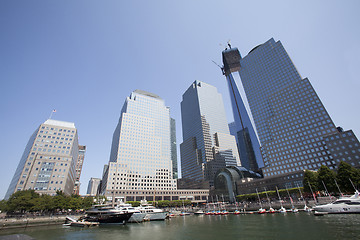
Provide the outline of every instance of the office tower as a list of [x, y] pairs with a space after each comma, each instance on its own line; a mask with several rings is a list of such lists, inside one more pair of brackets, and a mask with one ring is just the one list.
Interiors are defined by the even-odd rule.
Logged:
[[[276, 176], [280, 174], [286, 174], [305, 169], [317, 170], [321, 165], [325, 165], [334, 170], [340, 160], [345, 160], [354, 165], [360, 165], [355, 157], [359, 152], [358, 141], [351, 131], [343, 132], [338, 131], [322, 103], [307, 78], [301, 77], [280, 41], [276, 42], [271, 39], [266, 42], [252, 49], [247, 56], [238, 59], [238, 64], [233, 71], [239, 71], [241, 80], [251, 111], [256, 127], [261, 146], [262, 154], [265, 166], [263, 172], [265, 177]], [[343, 156], [338, 156], [338, 150], [331, 150], [331, 142], [341, 138], [351, 140], [351, 142], [339, 141], [340, 148], [344, 150]], [[229, 59], [229, 69], [234, 68]], [[347, 154], [344, 152], [352, 152], [354, 155]], [[233, 48], [225, 51], [234, 51]]]
[[129, 194], [137, 194], [140, 192], [168, 190], [176, 190], [176, 181], [173, 177], [172, 159], [171, 152], [171, 142], [170, 109], [166, 107], [163, 99], [156, 95], [142, 90], [136, 90], [126, 99], [122, 108], [119, 121], [113, 135], [112, 145], [109, 163], [105, 170], [102, 183], [104, 187], [102, 190], [105, 195], [123, 198], [129, 196], [126, 201], [131, 200], [134, 195], [130, 196]]
[[183, 95], [181, 107], [183, 138], [183, 142], [180, 146], [182, 175], [183, 179], [190, 179], [194, 181], [200, 181], [204, 180], [209, 181], [210, 186], [212, 186], [216, 172], [220, 169], [229, 166], [241, 166], [240, 160], [234, 136], [230, 135], [224, 107], [222, 97], [217, 91], [215, 87], [200, 81], [195, 81], [186, 91]]
[[233, 77], [232, 72], [239, 71], [240, 67], [240, 62], [241, 56], [237, 48], [231, 48], [230, 43], [229, 46], [230, 48], [223, 51], [222, 55], [224, 67], [223, 68], [223, 73], [226, 77], [228, 85], [234, 118], [234, 122], [229, 125], [230, 130], [231, 134], [235, 136], [242, 165], [249, 170], [257, 172], [259, 168], [263, 167], [263, 161], [260, 149], [260, 145], [246, 109], [243, 101], [238, 87]]
[[79, 148], [78, 157], [76, 164], [75, 171], [76, 169], [76, 180], [74, 190], [74, 194], [75, 194], [79, 195], [80, 187], [80, 178], [83, 164], [86, 150], [86, 146], [79, 145], [78, 148]]
[[178, 177], [177, 154], [176, 137], [176, 124], [175, 119], [171, 118], [170, 122], [171, 130], [171, 155], [173, 170], [173, 178], [177, 179]]
[[101, 181], [101, 179], [99, 178], [91, 178], [89, 181], [87, 191], [87, 195], [94, 196], [98, 195], [100, 187]]
[[76, 176], [75, 168], [75, 164], [78, 158], [78, 138], [76, 129], [74, 123], [49, 119], [39, 126], [30, 138], [16, 170], [5, 197], [7, 200], [15, 191], [32, 189], [41, 194], [46, 194], [55, 195], [58, 190], [62, 191], [68, 195], [73, 193]]

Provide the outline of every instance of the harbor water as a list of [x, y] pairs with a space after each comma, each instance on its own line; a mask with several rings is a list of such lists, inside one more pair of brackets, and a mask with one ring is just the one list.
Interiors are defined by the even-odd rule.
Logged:
[[159, 221], [138, 223], [134, 223], [123, 225], [104, 225], [97, 227], [84, 228], [70, 227], [65, 227], [60, 225], [44, 227], [37, 227], [24, 229], [0, 230], [0, 237], [7, 234], [25, 234], [39, 240], [58, 239], [103, 239], [108, 240], [123, 239], [130, 240], [149, 239], [158, 240], [177, 239], [181, 240], [190, 239], [204, 240], [215, 239], [290, 239], [294, 240], [299, 239], [358, 239], [360, 235], [360, 214], [315, 216], [311, 213], [293, 213], [289, 212], [283, 214], [279, 213], [273, 214], [255, 214], [237, 215], [211, 216], [201, 215], [179, 216], [163, 221]]

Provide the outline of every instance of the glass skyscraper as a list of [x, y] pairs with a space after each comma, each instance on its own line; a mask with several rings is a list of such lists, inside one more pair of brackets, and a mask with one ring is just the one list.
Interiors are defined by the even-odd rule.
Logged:
[[76, 179], [76, 170], [75, 168], [79, 153], [77, 129], [75, 127], [74, 123], [49, 119], [39, 126], [30, 138], [19, 163], [4, 199], [7, 199], [16, 191], [32, 189], [41, 194], [55, 195], [58, 189], [69, 195], [73, 193]]
[[[248, 55], [238, 61], [238, 69], [241, 79], [256, 127], [258, 136], [261, 144], [261, 149], [265, 167], [263, 171], [265, 177], [275, 176], [281, 174], [285, 174], [304, 169], [317, 170], [322, 164], [334, 169], [341, 160], [347, 161], [354, 165], [359, 165], [359, 144], [352, 131], [342, 132], [341, 128], [337, 129], [316, 93], [307, 78], [302, 78], [279, 40], [275, 42], [273, 38], [266, 42], [252, 49]], [[337, 148], [333, 149], [330, 142], [339, 139]]]
[[[165, 106], [164, 100], [154, 94], [140, 90], [135, 90], [126, 100], [122, 108], [118, 124], [114, 132], [109, 163], [106, 167], [102, 182], [102, 193], [108, 196], [114, 195], [120, 198], [124, 198], [130, 194], [129, 190], [133, 193], [139, 194], [139, 191], [145, 195], [149, 194], [149, 190], [155, 191], [176, 190], [176, 179], [173, 178], [173, 166], [171, 150], [171, 121], [169, 108]], [[132, 200], [130, 197], [126, 200]]]
[[208, 181], [211, 187], [216, 173], [219, 169], [229, 166], [241, 166], [240, 159], [238, 153], [234, 136], [230, 135], [224, 107], [222, 97], [217, 91], [215, 87], [200, 81], [196, 81], [185, 91], [181, 104], [182, 125], [183, 135], [183, 142], [180, 146], [182, 177], [185, 179], [191, 179], [195, 181]]
[[233, 123], [229, 124], [230, 131], [232, 135], [236, 137], [237, 144], [241, 160], [242, 166], [249, 170], [253, 171], [257, 171], [263, 167], [263, 162], [259, 142], [258, 140], [242, 98], [238, 87], [233, 77], [232, 72], [239, 71], [240, 67], [240, 62], [241, 56], [237, 48], [231, 48], [230, 43], [229, 45], [230, 48], [223, 51], [222, 54], [224, 66], [223, 69], [223, 73], [226, 77], [228, 85], [229, 91], [232, 107], [234, 119]]

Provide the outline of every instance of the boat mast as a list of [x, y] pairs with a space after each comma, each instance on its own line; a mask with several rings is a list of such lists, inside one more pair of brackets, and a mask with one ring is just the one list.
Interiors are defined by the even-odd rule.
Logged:
[[276, 189], [278, 197], [280, 202], [281, 208], [283, 208], [282, 202], [278, 189], [276, 185]]
[[293, 210], [294, 208], [293, 201], [289, 193], [287, 186], [286, 185], [286, 190], [288, 194], [292, 207]]
[[334, 179], [336, 185], [342, 197], [343, 197], [343, 194], [340, 189], [337, 183], [336, 179]]
[[301, 198], [303, 199], [305, 209], [307, 207], [306, 204], [306, 202], [304, 198], [300, 189], [299, 185], [297, 185], [297, 187], [300, 193]]
[[256, 190], [258, 198], [260, 205], [261, 209], [262, 207], [262, 206], [261, 202], [257, 188], [256, 189]]
[[317, 200], [316, 202], [316, 198], [313, 191], [311, 186], [309, 182], [308, 180], [308, 184], [310, 189], [316, 205]]
[[322, 180], [323, 187], [324, 185], [325, 190], [329, 197], [330, 202], [331, 200], [331, 196], [326, 187], [326, 186]]
[[269, 203], [269, 207], [272, 208], [270, 200], [267, 193], [266, 187], [264, 187], [265, 192], [267, 199]]

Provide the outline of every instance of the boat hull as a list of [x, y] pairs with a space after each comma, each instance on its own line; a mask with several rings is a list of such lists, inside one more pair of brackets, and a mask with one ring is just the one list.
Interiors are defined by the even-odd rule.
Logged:
[[144, 219], [144, 220], [151, 221], [158, 221], [165, 220], [165, 219], [167, 215], [167, 213], [165, 212], [154, 212], [152, 213], [146, 213]]
[[146, 215], [145, 213], [134, 213], [130, 218], [128, 221], [130, 223], [132, 223], [143, 222]]
[[101, 224], [126, 224], [128, 220], [129, 220], [133, 213], [95, 213], [97, 214], [88, 213], [88, 215], [85, 219], [86, 221], [91, 222], [98, 222]]

